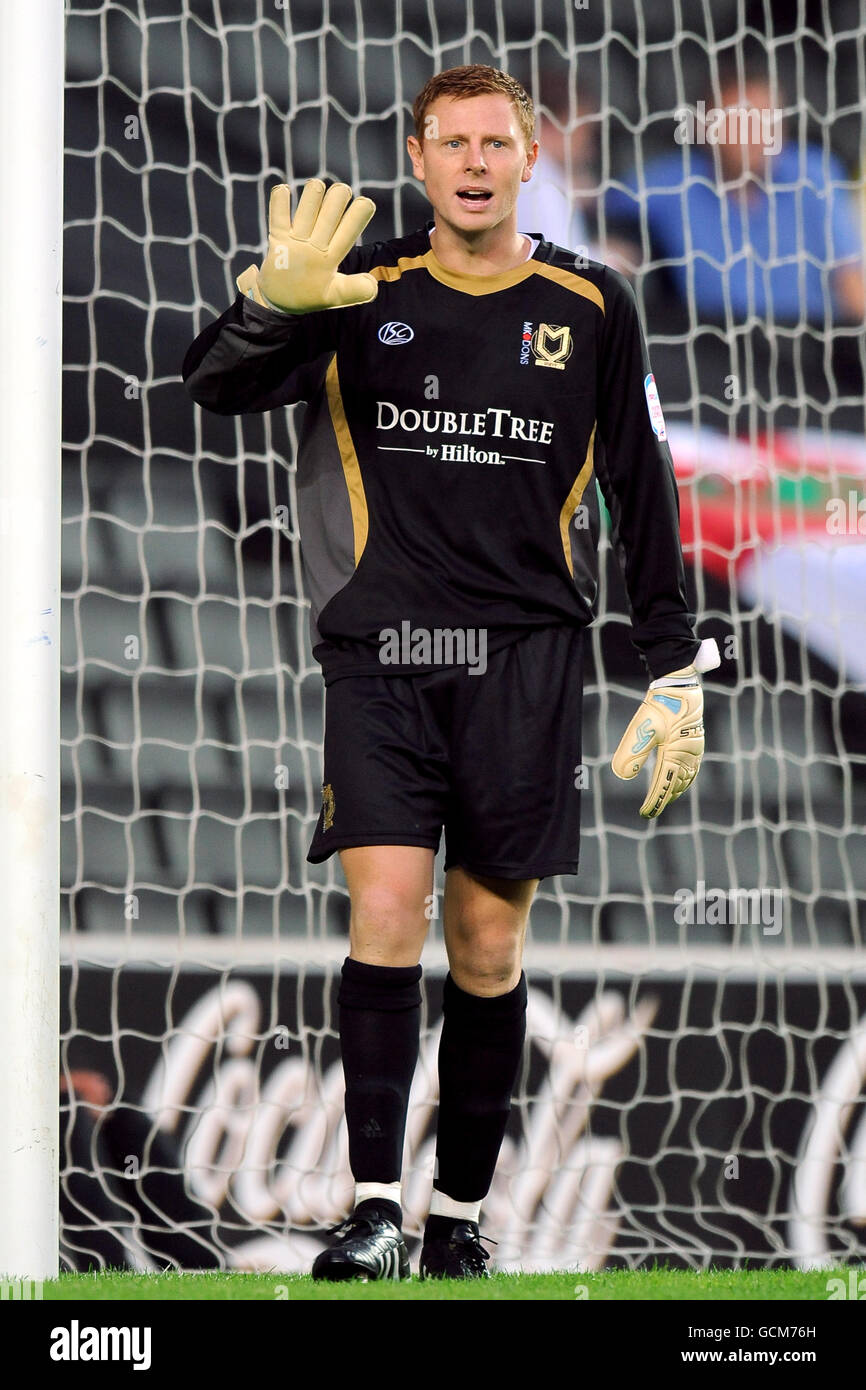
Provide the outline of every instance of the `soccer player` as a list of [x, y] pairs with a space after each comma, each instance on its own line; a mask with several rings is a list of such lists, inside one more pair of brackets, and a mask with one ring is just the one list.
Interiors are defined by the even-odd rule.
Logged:
[[633, 614], [633, 640], [650, 673], [650, 690], [614, 755], [614, 772], [631, 778], [657, 748], [656, 770], [641, 814], [654, 818], [692, 782], [704, 748], [699, 670], [710, 667], [687, 610], [674, 475], [632, 293], [623, 277], [517, 228], [516, 200], [537, 156], [532, 101], [517, 81], [490, 66], [470, 65], [433, 76], [416, 100], [409, 157], [433, 207], [434, 221], [401, 239], [354, 247], [375, 208], [344, 185], [306, 184], [292, 219], [287, 186], [271, 191], [268, 257], [239, 276], [237, 301], [189, 349], [182, 372], [194, 400], [219, 413], [262, 411], [309, 401], [297, 465], [300, 536], [311, 607], [311, 639], [326, 685], [323, 805], [307, 858], [319, 863], [338, 850], [351, 899], [350, 950], [342, 969], [338, 1009], [355, 1208], [313, 1265], [316, 1278], [406, 1277], [410, 1267], [401, 1229], [401, 1166], [409, 1091], [418, 1054], [422, 952], [441, 831], [446, 837], [444, 928], [449, 967], [444, 989], [436, 1175], [420, 1260], [421, 1276], [473, 1277], [488, 1272], [478, 1222], [503, 1138], [524, 1041], [527, 987], [520, 960], [530, 907], [539, 880], [578, 869], [583, 641], [596, 593], [597, 478], [612, 518]]

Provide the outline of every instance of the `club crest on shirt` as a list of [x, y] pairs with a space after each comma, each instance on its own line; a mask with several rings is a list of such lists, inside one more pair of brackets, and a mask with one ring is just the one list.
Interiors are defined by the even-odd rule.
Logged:
[[570, 327], [540, 323], [532, 336], [531, 348], [535, 361], [535, 365], [563, 370], [573, 350]]
[[333, 789], [331, 784], [322, 784], [322, 799], [323, 831], [326, 831], [333, 827], [335, 808], [335, 799]]

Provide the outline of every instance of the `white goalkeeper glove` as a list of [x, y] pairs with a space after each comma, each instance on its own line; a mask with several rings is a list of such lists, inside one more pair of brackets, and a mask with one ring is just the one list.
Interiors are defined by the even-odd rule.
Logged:
[[700, 673], [720, 666], [719, 648], [713, 638], [703, 641], [692, 665], [652, 681], [645, 697], [623, 736], [611, 762], [611, 767], [616, 776], [629, 781], [639, 773], [654, 747], [657, 751], [651, 786], [639, 813], [646, 818], [655, 818], [690, 786], [698, 773], [704, 750], [703, 701]]
[[379, 282], [370, 274], [340, 274], [337, 269], [373, 216], [376, 205], [367, 197], [354, 198], [347, 184], [333, 184], [326, 192], [324, 182], [313, 178], [305, 184], [292, 222], [290, 214], [290, 191], [288, 185], [276, 185], [270, 194], [268, 254], [260, 269], [252, 264], [236, 280], [240, 292], [279, 312], [300, 314], [361, 304], [376, 298]]

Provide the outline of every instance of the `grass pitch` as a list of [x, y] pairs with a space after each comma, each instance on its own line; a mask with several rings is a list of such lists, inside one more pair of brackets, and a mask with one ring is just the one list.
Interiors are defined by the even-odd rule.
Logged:
[[311, 1280], [310, 1276], [227, 1273], [187, 1273], [141, 1274], [112, 1270], [91, 1274], [67, 1274], [44, 1284], [43, 1297], [53, 1301], [452, 1301], [697, 1301], [828, 1301], [828, 1281], [836, 1275], [848, 1280], [851, 1269], [807, 1271], [777, 1270], [713, 1270], [697, 1272], [657, 1267], [638, 1271], [614, 1270], [597, 1273], [493, 1274], [489, 1280], [420, 1281], [415, 1275], [408, 1281], [334, 1284]]

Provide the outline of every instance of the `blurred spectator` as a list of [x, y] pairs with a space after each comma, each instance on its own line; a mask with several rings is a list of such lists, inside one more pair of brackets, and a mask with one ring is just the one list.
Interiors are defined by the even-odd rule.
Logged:
[[678, 148], [633, 172], [605, 198], [605, 232], [632, 241], [631, 261], [639, 265], [646, 240], [651, 263], [642, 287], [649, 334], [663, 340], [651, 353], [666, 413], [723, 425], [733, 416], [745, 429], [830, 424], [838, 428], [863, 429], [862, 373], [857, 332], [866, 311], [860, 224], [841, 163], [817, 146], [787, 140], [781, 115], [783, 99], [757, 46], [720, 62], [719, 107], [702, 103], [672, 130]]
[[518, 224], [524, 233], [538, 232], [557, 245], [595, 257], [596, 252], [591, 249], [595, 231], [595, 195], [598, 182], [598, 142], [597, 105], [594, 93], [582, 83], [576, 83], [576, 91], [566, 72], [547, 72], [543, 78], [540, 96], [534, 99], [539, 113], [538, 128], [539, 154], [530, 181], [522, 185], [518, 200]]
[[730, 59], [720, 71], [719, 106], [728, 118], [723, 123], [707, 108], [690, 122], [681, 121], [674, 137], [683, 140], [674, 153], [651, 161], [626, 179], [627, 189], [611, 188], [605, 202], [607, 227], [635, 241], [636, 260], [640, 262], [641, 210], [643, 204], [653, 259], [669, 261], [669, 274], [682, 299], [692, 298], [699, 319], [744, 321], [749, 315], [781, 324], [862, 323], [864, 315], [862, 244], [854, 198], [842, 187], [846, 176], [841, 163], [818, 146], [787, 141], [781, 128], [781, 99], [763, 68], [753, 61], [740, 80], [736, 64]]

